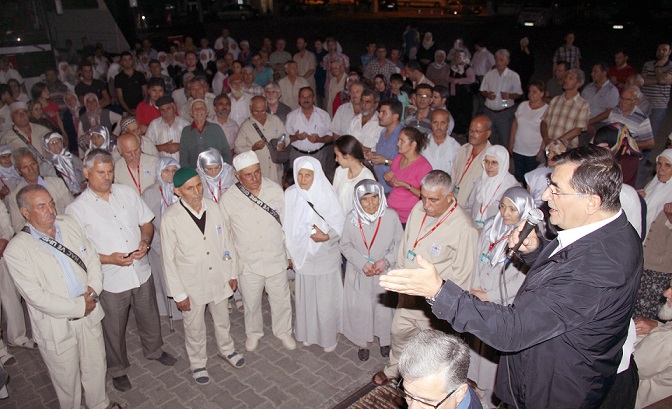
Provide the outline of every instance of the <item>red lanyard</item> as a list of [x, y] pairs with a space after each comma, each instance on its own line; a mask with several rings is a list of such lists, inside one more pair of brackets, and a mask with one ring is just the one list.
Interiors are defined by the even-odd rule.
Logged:
[[4, 186], [5, 187], [9, 190], [10, 190], [8, 186], [2, 178], [0, 178], [0, 181]]
[[367, 242], [361, 221], [361, 218], [358, 218], [359, 222], [359, 227], [363, 240], [364, 245], [367, 250], [367, 253], [370, 260], [370, 250], [372, 247], [374, 243], [378, 233], [380, 226], [382, 218], [383, 217], [379, 217], [378, 220], [377, 226], [376, 228], [370, 244], [367, 244]]
[[218, 195], [216, 198], [215, 193], [211, 188], [208, 182], [208, 188], [214, 201], [217, 203], [218, 203], [218, 198], [219, 194], [221, 191], [221, 178], [220, 181], [218, 183], [218, 188], [217, 193], [218, 191]]
[[163, 194], [163, 190], [161, 186], [159, 186], [159, 188], [161, 195], [163, 201], [167, 208], [168, 207], [171, 205], [166, 201], [166, 200]]
[[489, 245], [488, 249], [488, 253], [490, 253], [497, 244], [502, 241], [509, 238], [509, 234], [506, 235], [502, 236], [502, 237]]
[[134, 184], [138, 190], [139, 194], [142, 194], [141, 188], [140, 171], [140, 165], [138, 162], [137, 169], [137, 174], [138, 176], [137, 181], [133, 174], [130, 168], [127, 163], [127, 168], [130, 175], [132, 179]]
[[455, 210], [457, 206], [457, 202], [454, 200], [453, 206], [451, 208], [441, 220], [429, 231], [422, 236], [418, 238], [426, 220], [427, 216], [426, 213], [424, 217], [414, 244], [413, 251], [417, 246], [419, 242], [433, 233], [450, 215]]
[[485, 209], [483, 208], [483, 204], [480, 205], [479, 212], [479, 213], [482, 217], [484, 213], [492, 202], [496, 195], [496, 193], [501, 185], [501, 182], [497, 187], [495, 191], [492, 196], [488, 202], [485, 207]]
[[465, 168], [462, 173], [460, 178], [457, 184], [457, 186], [460, 186], [462, 180], [465, 175], [470, 167], [476, 156], [470, 155], [465, 166]]

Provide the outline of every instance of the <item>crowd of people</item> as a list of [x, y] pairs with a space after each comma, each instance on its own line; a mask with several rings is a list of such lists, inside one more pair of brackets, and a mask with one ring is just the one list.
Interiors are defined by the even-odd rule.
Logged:
[[[211, 47], [204, 37], [198, 48], [190, 37], [159, 53], [147, 38], [119, 56], [108, 56], [100, 46], [60, 54], [61, 62], [27, 90], [21, 74], [0, 57], [0, 300], [9, 324], [0, 341], [0, 365], [20, 365], [6, 346], [40, 349], [62, 408], [80, 408], [82, 388], [88, 408], [120, 408], [104, 392], [108, 374], [118, 391], [131, 390], [126, 334], [130, 308], [134, 311], [144, 357], [172, 367], [178, 359], [163, 350], [160, 316], [183, 321], [186, 353], [194, 383], [209, 384], [205, 310], [211, 313], [219, 358], [237, 369], [248, 364], [230, 336], [230, 311], [243, 311], [247, 351], [255, 351], [263, 337], [262, 296], [268, 294], [274, 334], [288, 350], [315, 345], [333, 353], [341, 335], [356, 346], [358, 360], [367, 361], [374, 343], [390, 362], [371, 379], [377, 386], [403, 377], [397, 384], [405, 399], [443, 408], [494, 407], [500, 402], [531, 407], [575, 407], [607, 401], [627, 375], [634, 386], [620, 388], [628, 407], [642, 407], [671, 394], [665, 348], [672, 340], [666, 320], [671, 317], [672, 148], [655, 157], [651, 154], [669, 103], [672, 80], [669, 43], [659, 44], [654, 59], [635, 71], [625, 50], [615, 50], [614, 64], [594, 63], [587, 82], [573, 32], [553, 56], [553, 77], [548, 81], [530, 81], [533, 61], [527, 38], [514, 50], [489, 50], [483, 41], [474, 41], [473, 54], [460, 38], [448, 52], [436, 48], [432, 34], [408, 26], [400, 48], [371, 43], [357, 65], [334, 38], [313, 40], [297, 37], [292, 55], [284, 38], [266, 39], [258, 46], [234, 40], [226, 27]], [[489, 330], [464, 320], [495, 311], [525, 310], [519, 318], [537, 322], [542, 302], [523, 295], [545, 281], [527, 275], [544, 269], [534, 260], [544, 241], [562, 241], [550, 257], [571, 257], [577, 221], [633, 227], [609, 252], [630, 254], [620, 261], [631, 269], [615, 279], [601, 269], [602, 288], [619, 281], [627, 293], [600, 294], [605, 312], [569, 314], [544, 341], [560, 339], [529, 359], [547, 359], [550, 352], [581, 350], [584, 320], [607, 320], [590, 352], [591, 363], [571, 361], [586, 384], [563, 372], [554, 387], [541, 388], [525, 374], [525, 357], [506, 360], [506, 371], [518, 386], [502, 387], [498, 359], [532, 345], [535, 338], [521, 339], [530, 330], [509, 316], [499, 317], [511, 326], [504, 332], [491, 320]], [[380, 279], [394, 269], [429, 269], [430, 264], [443, 286], [426, 293], [381, 287]], [[566, 212], [570, 198], [594, 197], [590, 178], [575, 179], [581, 167], [597, 173], [602, 163], [610, 192], [585, 205], [586, 219]], [[523, 246], [530, 256], [510, 257], [508, 248], [535, 207], [551, 218], [538, 226], [534, 241]], [[449, 317], [448, 297], [460, 298], [467, 312]], [[28, 305], [33, 339], [28, 338], [20, 298]], [[587, 300], [563, 307], [574, 312], [597, 305]], [[541, 380], [550, 378], [551, 363], [533, 372]], [[443, 377], [418, 387], [423, 379], [437, 372]], [[643, 273], [637, 262], [643, 244]]]

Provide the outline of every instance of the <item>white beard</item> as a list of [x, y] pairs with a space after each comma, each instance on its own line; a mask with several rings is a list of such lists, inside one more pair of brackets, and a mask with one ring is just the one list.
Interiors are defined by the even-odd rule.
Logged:
[[237, 90], [233, 89], [232, 88], [231, 93], [236, 99], [240, 99], [244, 94], [244, 90]]
[[666, 321], [672, 320], [672, 300], [668, 299], [667, 298], [667, 302], [661, 306], [658, 315], [661, 320]]

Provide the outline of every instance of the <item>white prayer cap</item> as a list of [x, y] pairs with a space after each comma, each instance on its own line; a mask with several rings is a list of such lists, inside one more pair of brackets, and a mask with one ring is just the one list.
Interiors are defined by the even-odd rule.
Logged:
[[13, 113], [18, 110], [22, 109], [28, 111], [28, 108], [26, 103], [21, 101], [17, 101], [11, 104], [10, 105], [10, 109], [11, 113]]
[[192, 109], [194, 104], [198, 102], [202, 102], [207, 109], [207, 104], [205, 100], [200, 98], [193, 100], [190, 105], [190, 110]]
[[233, 160], [233, 165], [236, 171], [240, 171], [245, 168], [259, 163], [258, 157], [254, 151], [246, 151], [236, 156]]

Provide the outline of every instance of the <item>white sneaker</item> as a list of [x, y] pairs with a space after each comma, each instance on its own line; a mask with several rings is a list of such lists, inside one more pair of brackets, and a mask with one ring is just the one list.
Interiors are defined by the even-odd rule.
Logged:
[[296, 343], [294, 339], [291, 335], [287, 335], [279, 339], [282, 341], [283, 347], [289, 350], [295, 350], [296, 348]]
[[247, 338], [245, 342], [245, 347], [248, 352], [252, 352], [256, 350], [258, 346], [258, 339], [252, 338]]

